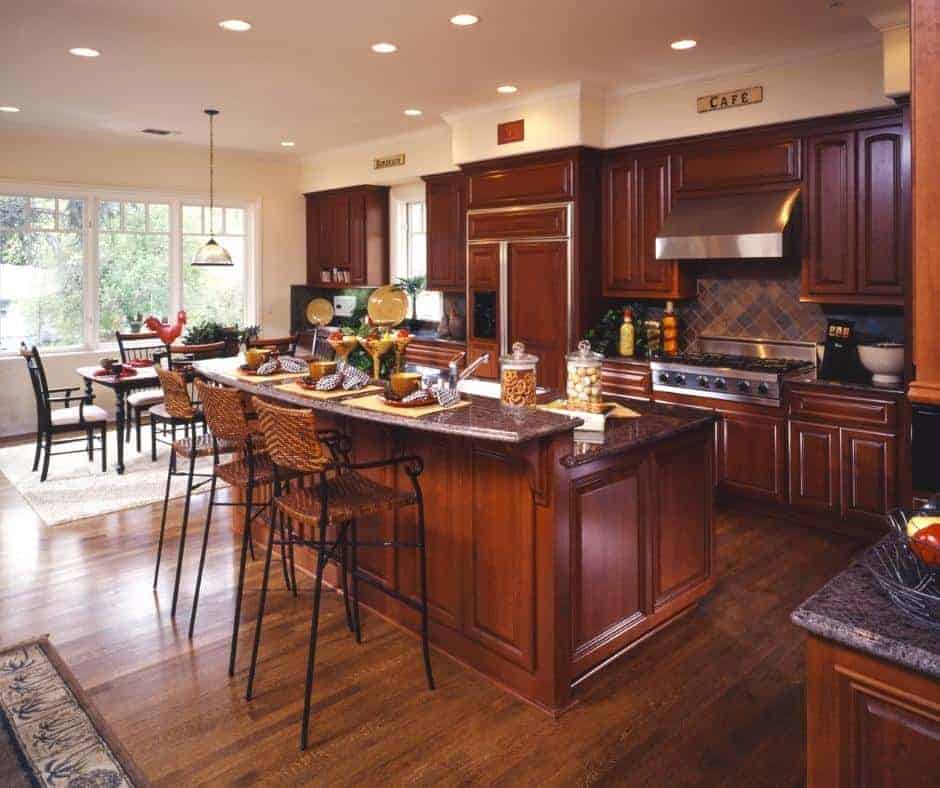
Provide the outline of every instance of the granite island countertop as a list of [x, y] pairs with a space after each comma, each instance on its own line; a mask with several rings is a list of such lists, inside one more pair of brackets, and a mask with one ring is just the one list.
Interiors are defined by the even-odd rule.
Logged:
[[940, 679], [940, 626], [934, 627], [908, 615], [893, 605], [882, 592], [866, 568], [857, 559], [851, 566], [836, 576], [792, 612], [791, 621], [814, 634], [862, 652], [884, 659], [906, 668]]

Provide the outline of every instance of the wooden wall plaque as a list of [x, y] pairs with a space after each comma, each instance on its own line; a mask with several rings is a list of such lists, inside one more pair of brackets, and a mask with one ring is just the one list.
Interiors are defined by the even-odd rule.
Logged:
[[727, 109], [763, 102], [763, 86], [753, 86], [746, 88], [703, 96], [697, 99], [697, 111], [701, 113]]
[[516, 120], [498, 124], [497, 129], [497, 142], [499, 145], [524, 141], [524, 118]]

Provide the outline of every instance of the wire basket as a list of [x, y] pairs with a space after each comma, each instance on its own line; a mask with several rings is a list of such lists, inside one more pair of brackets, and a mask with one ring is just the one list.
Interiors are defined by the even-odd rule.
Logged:
[[879, 586], [893, 604], [909, 615], [940, 629], [940, 574], [925, 564], [911, 549], [908, 543], [906, 525], [908, 516], [901, 510], [893, 510], [888, 516], [893, 532], [889, 537], [876, 545], [862, 560], [863, 565], [868, 569]]

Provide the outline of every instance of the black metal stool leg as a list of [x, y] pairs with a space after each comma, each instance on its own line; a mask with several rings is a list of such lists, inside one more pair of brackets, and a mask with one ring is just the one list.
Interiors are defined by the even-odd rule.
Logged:
[[269, 535], [259, 602], [251, 660], [246, 692], [246, 699], [251, 700], [253, 692], [253, 687], [260, 641], [263, 618], [270, 572], [270, 568], [276, 529], [272, 519]]
[[101, 426], [102, 456], [102, 471], [107, 472], [107, 444], [106, 440], [107, 430], [107, 425], [104, 421]]
[[136, 449], [139, 454], [141, 451], [141, 442], [142, 418], [143, 408], [136, 408], [134, 412], [135, 422], [136, 444]]
[[206, 520], [201, 552], [193, 601], [188, 635], [189, 639], [193, 638], [200, 593], [212, 518], [217, 481], [217, 476], [213, 468], [213, 474], [210, 485], [210, 490]]
[[252, 515], [253, 485], [249, 485], [246, 491], [246, 501], [245, 518], [240, 556], [238, 587], [236, 597], [232, 638], [230, 649], [229, 670], [229, 676], [234, 676], [239, 628], [244, 587], [248, 549], [251, 538], [251, 532], [250, 528]]
[[194, 438], [192, 451], [190, 451], [189, 466], [187, 477], [187, 484], [181, 528], [173, 596], [171, 608], [171, 617], [175, 617], [177, 608], [186, 537], [193, 485], [196, 455]]
[[86, 439], [87, 453], [89, 461], [93, 461], [94, 457], [93, 456], [94, 452], [93, 447], [94, 427], [88, 427], [86, 430]]
[[291, 578], [291, 585], [293, 596], [297, 598], [298, 592], [298, 588], [296, 574], [296, 567], [294, 549], [293, 531], [292, 529], [291, 522], [288, 518], [287, 525], [287, 530], [289, 537], [288, 550]]
[[419, 498], [417, 506], [418, 510], [418, 528], [420, 579], [421, 601], [421, 618], [423, 658], [429, 689], [435, 689], [430, 659], [429, 640], [429, 620], [427, 594], [426, 550], [424, 509], [423, 502]]
[[156, 462], [157, 458], [157, 437], [156, 433], [157, 429], [157, 423], [151, 416], [151, 458], [152, 462]]
[[351, 572], [353, 603], [353, 617], [355, 637], [357, 643], [362, 643], [359, 602], [358, 574], [357, 540], [358, 542], [357, 521], [353, 520], [350, 525], [351, 529]]
[[288, 543], [287, 534], [284, 522], [286, 518], [282, 515], [279, 519], [279, 529], [281, 541], [281, 563], [287, 591], [292, 591], [292, 587], [288, 564]]
[[154, 575], [153, 588], [156, 589], [157, 585], [164, 541], [169, 497], [172, 476], [175, 471], [176, 463], [176, 452], [171, 450], [169, 461], [162, 515], [155, 571]]
[[317, 571], [314, 594], [314, 602], [311, 623], [311, 629], [305, 689], [304, 709], [301, 736], [301, 750], [306, 750], [308, 742], [308, 730], [311, 706], [318, 627], [320, 604], [322, 593], [322, 585], [324, 569], [326, 564], [326, 523], [320, 525], [320, 533], [318, 551]]
[[342, 532], [340, 540], [340, 561], [341, 583], [347, 626], [350, 632], [355, 632], [354, 622], [352, 617], [348, 583], [347, 579], [349, 562], [349, 524], [347, 523], [342, 526]]

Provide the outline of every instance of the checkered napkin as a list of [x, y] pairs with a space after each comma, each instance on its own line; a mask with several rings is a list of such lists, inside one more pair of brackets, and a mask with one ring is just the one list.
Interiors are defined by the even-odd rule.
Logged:
[[257, 368], [256, 373], [262, 376], [274, 374], [278, 372], [279, 366], [277, 360], [270, 360], [263, 363]]
[[316, 384], [315, 388], [319, 391], [332, 391], [338, 388], [342, 382], [342, 375], [338, 373], [323, 376]]
[[460, 396], [457, 390], [451, 389], [442, 389], [435, 389], [434, 394], [440, 406], [444, 408], [450, 407], [460, 402]]
[[307, 363], [299, 359], [291, 357], [283, 357], [279, 359], [280, 368], [283, 372], [290, 373], [302, 373], [307, 371], [308, 367]]
[[411, 403], [428, 399], [428, 392], [423, 390], [418, 390], [402, 398], [402, 403], [410, 404]]
[[349, 391], [362, 388], [368, 384], [370, 379], [369, 375], [354, 367], [348, 364], [343, 367], [341, 372], [343, 389]]

